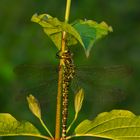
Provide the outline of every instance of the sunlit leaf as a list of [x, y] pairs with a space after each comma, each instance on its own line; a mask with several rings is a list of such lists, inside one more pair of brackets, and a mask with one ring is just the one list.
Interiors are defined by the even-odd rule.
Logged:
[[29, 107], [32, 112], [37, 118], [41, 119], [41, 111], [39, 103], [36, 98], [32, 95], [29, 95], [27, 98], [28, 103]]
[[0, 136], [32, 136], [41, 137], [41, 135], [39, 131], [29, 122], [26, 121], [22, 122], [17, 121], [14, 117], [7, 113], [1, 113], [0, 116]]
[[75, 21], [72, 25], [77, 31], [80, 35], [84, 44], [85, 45], [81, 45], [84, 47], [86, 55], [88, 58], [91, 48], [92, 48], [94, 43], [99, 39], [108, 34], [108, 32], [112, 32], [112, 30], [113, 32], [112, 27], [108, 26], [105, 22], [98, 23], [92, 20], [77, 20], [79, 21]]
[[59, 21], [58, 19], [51, 16], [47, 14], [42, 14], [40, 15], [34, 14], [31, 20], [39, 24], [43, 27], [44, 32], [49, 36], [57, 47], [59, 50], [61, 47], [62, 37], [62, 33], [63, 31], [67, 32], [66, 41], [66, 42], [68, 46], [77, 44], [78, 42], [84, 47], [87, 58], [94, 43], [99, 39], [108, 34], [108, 32], [112, 32], [112, 27], [108, 26], [105, 22], [98, 23], [94, 21], [90, 20], [78, 20], [71, 24]]
[[31, 20], [34, 22], [38, 23], [39, 24], [43, 27], [44, 32], [49, 36], [59, 50], [61, 48], [62, 36], [62, 32], [64, 31], [68, 33], [67, 36], [68, 45], [72, 45], [76, 43], [76, 42], [75, 38], [76, 39], [83, 45], [83, 43], [79, 34], [70, 24], [63, 22], [59, 21], [58, 19], [51, 16], [47, 14], [43, 14], [39, 15], [35, 14], [33, 15]]
[[124, 110], [114, 110], [110, 112], [105, 112], [98, 115], [95, 119], [91, 121], [89, 120], [85, 120], [79, 124], [75, 130], [75, 136], [90, 136], [97, 137], [106, 138], [114, 140], [139, 140], [140, 138], [140, 118], [139, 116], [135, 116], [132, 112]]

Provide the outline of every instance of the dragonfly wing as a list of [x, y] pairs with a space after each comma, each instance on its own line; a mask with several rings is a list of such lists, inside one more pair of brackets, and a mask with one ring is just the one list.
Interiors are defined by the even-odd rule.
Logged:
[[[122, 87], [123, 84], [122, 79], [127, 76], [130, 75], [130, 69], [127, 67], [120, 65], [119, 66], [101, 67], [89, 67], [87, 66], [76, 68], [74, 81], [73, 79], [72, 83], [72, 87], [74, 87], [74, 89], [84, 88], [85, 92], [89, 95], [85, 95], [88, 97], [88, 100], [92, 100], [98, 97], [101, 101], [103, 98], [104, 102], [105, 100], [110, 101], [119, 102], [125, 99], [125, 96], [126, 94], [123, 88]], [[107, 98], [104, 98], [105, 97]]]
[[30, 65], [24, 64], [22, 65], [18, 65], [18, 66], [14, 68], [14, 71], [17, 76], [17, 78], [19, 81], [28, 85], [29, 84], [37, 84], [44, 81], [44, 80], [48, 80], [52, 78], [53, 76], [57, 74], [57, 72], [56, 67], [49, 65], [34, 65], [28, 64]]
[[98, 67], [88, 66], [84, 66], [76, 67], [76, 74], [78, 75], [87, 76], [91, 76], [91, 75], [100, 80], [100, 79], [109, 78], [116, 77], [120, 78], [120, 77], [122, 78], [130, 76], [132, 73], [132, 68], [128, 67], [130, 66], [119, 65], [115, 65], [113, 66]]
[[118, 66], [101, 67], [89, 67], [85, 66], [80, 68], [78, 68], [74, 71], [76, 71], [75, 77], [77, 77], [78, 81], [83, 82], [87, 85], [91, 85], [95, 87], [94, 88], [99, 86], [101, 87], [103, 85], [111, 85], [116, 84], [116, 85], [121, 83], [125, 81], [123, 80], [128, 80], [128, 79], [132, 73], [132, 71], [130, 67], [123, 66], [121, 65], [116, 65]]
[[[20, 65], [15, 68], [14, 71], [16, 74], [21, 87], [18, 95], [17, 96], [18, 99], [22, 99], [23, 101], [23, 97], [25, 100], [25, 98], [28, 94], [32, 94], [42, 102], [49, 102], [47, 101], [54, 99], [56, 95], [55, 93], [57, 92], [57, 72], [56, 67], [48, 65], [31, 65], [23, 64], [25, 65]], [[44, 97], [48, 97], [45, 100], [45, 101], [44, 100]]]

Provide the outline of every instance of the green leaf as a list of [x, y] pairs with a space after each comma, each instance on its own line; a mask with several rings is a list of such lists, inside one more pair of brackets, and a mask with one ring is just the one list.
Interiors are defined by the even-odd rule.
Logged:
[[67, 130], [67, 134], [68, 132], [71, 128], [72, 126], [75, 122], [78, 116], [79, 111], [81, 110], [84, 98], [84, 93], [83, 89], [81, 89], [76, 93], [75, 98], [75, 103], [74, 101], [75, 109], [75, 115], [73, 120], [69, 126]]
[[124, 110], [114, 110], [110, 112], [105, 112], [98, 115], [95, 119], [91, 121], [89, 120], [85, 120], [79, 124], [75, 130], [75, 136], [90, 136], [97, 137], [106, 138], [114, 140], [140, 140], [140, 116], [135, 116], [132, 112]]
[[83, 45], [84, 45], [81, 38], [79, 34], [70, 24], [63, 22], [59, 21], [58, 19], [51, 16], [47, 14], [42, 14], [40, 15], [34, 14], [32, 17], [31, 21], [35, 22], [39, 24], [43, 27], [44, 32], [49, 36], [59, 50], [60, 50], [61, 46], [62, 38], [62, 32], [64, 31], [68, 33], [67, 36], [67, 45], [72, 45], [77, 43], [76, 39]]
[[83, 44], [81, 45], [84, 47], [86, 55], [88, 58], [91, 48], [92, 48], [94, 43], [99, 39], [108, 34], [108, 32], [112, 32], [112, 30], [113, 32], [112, 27], [108, 26], [105, 22], [98, 23], [94, 21], [90, 20], [85, 20], [87, 21], [81, 20], [77, 20], [79, 21], [75, 21], [72, 25], [77, 31], [80, 35], [82, 39]]
[[29, 95], [27, 98], [28, 104], [31, 111], [40, 121], [42, 125], [45, 129], [52, 139], [53, 139], [53, 137], [51, 133], [43, 121], [41, 117], [41, 111], [40, 106], [38, 101], [33, 95]]
[[69, 46], [77, 44], [79, 42], [83, 47], [88, 58], [90, 51], [93, 46], [94, 43], [99, 39], [108, 34], [108, 32], [112, 32], [112, 27], [108, 26], [105, 22], [98, 23], [94, 21], [90, 20], [85, 20], [87, 21], [81, 20], [75, 21], [74, 23], [70, 24], [63, 22], [59, 21], [58, 19], [51, 16], [47, 14], [42, 14], [40, 15], [34, 14], [31, 20], [39, 24], [43, 27], [44, 32], [49, 36], [59, 50], [60, 50], [62, 41], [62, 34], [64, 30], [67, 33], [66, 40], [67, 45]]
[[32, 112], [37, 118], [41, 119], [41, 111], [40, 106], [38, 101], [33, 95], [29, 95], [27, 98], [28, 103], [29, 107]]
[[76, 93], [75, 100], [75, 115], [76, 119], [79, 112], [81, 109], [83, 103], [84, 97], [84, 93], [83, 89], [81, 89]]
[[0, 136], [28, 136], [43, 137], [37, 129], [37, 128], [34, 127], [31, 123], [26, 121], [22, 122], [17, 121], [14, 117], [7, 113], [0, 113]]

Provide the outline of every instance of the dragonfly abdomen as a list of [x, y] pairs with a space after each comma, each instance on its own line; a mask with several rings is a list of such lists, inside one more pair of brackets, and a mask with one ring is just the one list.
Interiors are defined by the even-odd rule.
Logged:
[[67, 50], [62, 54], [63, 55], [59, 57], [64, 60], [63, 70], [64, 70], [63, 76], [62, 89], [62, 99], [63, 97], [62, 101], [63, 99], [62, 104], [62, 140], [66, 140], [66, 134], [67, 126], [68, 110], [68, 94], [71, 81], [73, 79], [75, 71], [74, 68], [73, 60], [72, 59], [72, 55], [69, 50]]

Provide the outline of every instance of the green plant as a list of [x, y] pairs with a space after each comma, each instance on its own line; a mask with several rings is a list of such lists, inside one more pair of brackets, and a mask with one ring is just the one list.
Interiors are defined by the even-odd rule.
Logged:
[[[51, 16], [47, 14], [38, 15], [36, 14], [32, 16], [32, 21], [40, 24], [45, 32], [51, 39], [59, 50], [58, 57], [60, 58], [59, 71], [57, 102], [56, 111], [56, 119], [55, 136], [53, 136], [47, 127], [42, 120], [41, 111], [39, 104], [37, 100], [34, 96], [30, 95], [27, 98], [28, 103], [29, 107], [33, 114], [37, 117], [49, 136], [45, 136], [40, 133], [38, 129], [29, 122], [19, 122], [13, 117], [9, 114], [3, 113], [0, 114], [0, 136], [32, 136], [50, 140], [54, 139], [55, 140], [61, 140], [70, 139], [74, 137], [84, 136], [88, 136], [106, 138], [116, 140], [129, 140], [140, 139], [140, 118], [129, 111], [125, 110], [114, 110], [110, 112], [106, 112], [99, 114], [96, 118], [91, 121], [89, 120], [85, 120], [78, 125], [74, 131], [74, 134], [67, 136], [67, 132], [71, 129], [71, 127], [77, 119], [78, 114], [81, 109], [84, 97], [84, 92], [82, 86], [75, 96], [75, 116], [73, 120], [69, 126], [66, 126], [67, 120], [67, 101], [70, 83], [74, 76], [74, 66], [71, 54], [69, 50], [69, 46], [77, 44], [78, 42], [81, 44], [85, 51], [86, 56], [88, 57], [91, 49], [95, 41], [111, 32], [113, 29], [104, 22], [101, 22], [99, 25], [97, 22], [90, 20], [78, 20], [70, 24], [68, 23], [69, 19], [69, 14], [70, 10], [71, 0], [67, 0], [66, 13], [64, 22], [59, 21], [58, 19]], [[62, 114], [62, 133], [60, 132], [61, 124], [61, 112]], [[60, 108], [62, 103], [62, 109]]]

